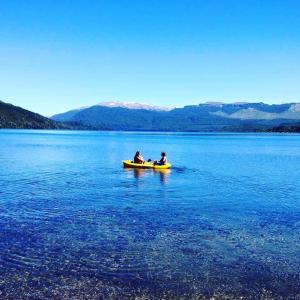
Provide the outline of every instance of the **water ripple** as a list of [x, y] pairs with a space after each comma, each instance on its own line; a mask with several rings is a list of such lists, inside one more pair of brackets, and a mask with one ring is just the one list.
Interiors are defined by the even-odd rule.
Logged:
[[[1, 133], [0, 161], [0, 298], [9, 299], [121, 299], [293, 299], [299, 298], [300, 232], [300, 188], [298, 183], [300, 176], [300, 139], [296, 137], [277, 137], [222, 135], [169, 135], [167, 140], [164, 135], [86, 133], [60, 134], [27, 132], [23, 135], [14, 133], [8, 137]], [[130, 157], [140, 143], [144, 145], [143, 152], [153, 158], [164, 147], [174, 167], [169, 172], [156, 172], [152, 170], [123, 170], [120, 158]], [[188, 158], [192, 156], [194, 161], [191, 167]]]

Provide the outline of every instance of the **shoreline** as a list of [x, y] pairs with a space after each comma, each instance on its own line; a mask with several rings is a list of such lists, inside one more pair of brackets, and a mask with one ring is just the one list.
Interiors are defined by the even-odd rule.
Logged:
[[92, 129], [68, 129], [48, 128], [0, 128], [0, 131], [53, 131], [60, 132], [64, 131], [71, 132], [103, 132], [107, 133], [111, 132], [122, 133], [150, 133], [157, 134], [155, 133], [166, 134], [196, 134], [194, 135], [201, 134], [238, 134], [264, 134], [293, 135], [300, 135], [300, 130], [299, 132], [287, 131], [234, 131], [178, 131], [146, 130], [106, 130], [100, 129], [102, 130]]

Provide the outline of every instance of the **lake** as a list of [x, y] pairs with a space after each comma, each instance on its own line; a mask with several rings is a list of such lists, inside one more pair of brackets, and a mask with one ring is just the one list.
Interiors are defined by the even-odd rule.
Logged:
[[[0, 298], [19, 299], [189, 299], [235, 299], [240, 296], [249, 299], [294, 299], [300, 296], [300, 135], [250, 134], [97, 132], [57, 131], [0, 130]], [[169, 172], [123, 169], [121, 160], [132, 159], [136, 150], [140, 150], [145, 158], [159, 159], [160, 152], [164, 150], [173, 166]]]

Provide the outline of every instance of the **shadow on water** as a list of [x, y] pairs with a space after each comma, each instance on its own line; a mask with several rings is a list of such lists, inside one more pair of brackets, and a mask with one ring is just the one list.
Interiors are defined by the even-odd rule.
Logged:
[[176, 172], [177, 173], [185, 173], [187, 170], [188, 172], [188, 168], [187, 168], [183, 166], [184, 167], [177, 166], [176, 167], [172, 167], [172, 170]]
[[172, 168], [172, 172], [174, 173], [181, 174], [194, 173], [199, 172], [199, 169], [194, 168], [190, 168], [183, 166], [173, 166]]

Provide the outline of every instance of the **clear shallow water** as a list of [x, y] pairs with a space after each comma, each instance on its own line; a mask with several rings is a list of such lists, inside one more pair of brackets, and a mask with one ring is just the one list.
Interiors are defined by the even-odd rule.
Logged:
[[[140, 299], [169, 299], [236, 298], [242, 296], [248, 299], [295, 299], [300, 295], [300, 135], [295, 135], [115, 133], [46, 131], [17, 131], [1, 130], [0, 138], [0, 297], [14, 299], [45, 299], [49, 298], [66, 299]], [[149, 170], [135, 171], [122, 168], [121, 160], [131, 158], [137, 148], [141, 150], [145, 158], [159, 158], [160, 150], [165, 150], [174, 167], [168, 174]]]

